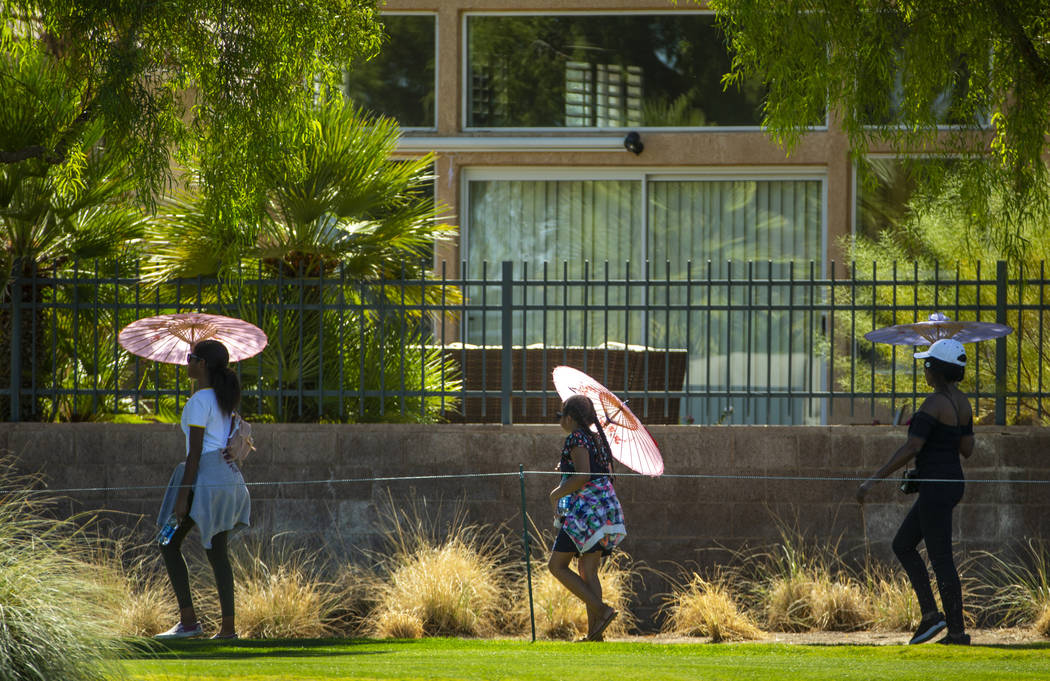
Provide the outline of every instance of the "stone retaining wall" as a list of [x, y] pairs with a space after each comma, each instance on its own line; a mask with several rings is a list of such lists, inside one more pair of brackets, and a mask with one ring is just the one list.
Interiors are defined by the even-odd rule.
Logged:
[[[723, 550], [774, 543], [780, 535], [775, 518], [798, 526], [809, 537], [840, 541], [840, 547], [858, 548], [867, 537], [876, 555], [889, 560], [889, 543], [910, 501], [887, 482], [873, 489], [863, 516], [853, 498], [855, 481], [771, 480], [762, 476], [852, 477], [876, 470], [904, 440], [905, 429], [885, 426], [773, 427], [725, 426], [657, 426], [651, 429], [663, 452], [668, 475], [659, 479], [620, 477], [615, 485], [625, 508], [629, 534], [623, 548], [634, 558], [666, 571], [672, 564], [709, 563], [724, 559]], [[522, 533], [519, 463], [527, 470], [553, 470], [563, 440], [561, 429], [553, 425], [334, 425], [258, 424], [255, 428], [258, 449], [243, 470], [249, 483], [279, 482], [283, 485], [252, 485], [253, 533], [265, 537], [280, 532], [297, 532], [304, 542], [323, 543], [342, 555], [355, 556], [354, 549], [378, 546], [381, 514], [390, 501], [427, 500], [427, 513], [449, 516], [460, 499], [472, 520], [505, 525], [515, 538]], [[155, 514], [163, 486], [183, 451], [183, 436], [176, 426], [159, 425], [0, 423], [0, 448], [14, 454], [19, 470], [43, 473], [50, 488], [134, 488], [67, 492], [66, 510], [115, 510], [117, 522], [131, 526], [138, 517]], [[975, 456], [964, 464], [968, 478], [1002, 480], [1002, 484], [971, 483], [956, 516], [956, 540], [970, 549], [993, 549], [1031, 537], [1047, 537], [1050, 532], [1049, 486], [1018, 481], [1050, 479], [1050, 429], [1023, 427], [978, 427]], [[554, 475], [526, 476], [526, 508], [541, 529], [550, 527], [547, 493], [558, 481]], [[306, 481], [476, 473], [514, 473], [509, 476], [397, 481], [302, 483]], [[643, 601], [659, 588], [650, 581], [642, 589], [642, 611], [655, 607]], [[672, 477], [678, 474], [728, 476], [702, 479]]]

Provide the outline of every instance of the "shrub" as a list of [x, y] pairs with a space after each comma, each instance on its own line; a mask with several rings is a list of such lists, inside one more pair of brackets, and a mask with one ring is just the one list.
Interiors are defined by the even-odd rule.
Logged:
[[1044, 607], [1042, 611], [1036, 620], [1034, 628], [1037, 633], [1044, 637], [1050, 638], [1050, 605]]
[[911, 585], [906, 577], [894, 576], [886, 569], [875, 568], [874, 573], [869, 571], [868, 575], [867, 590], [872, 621], [875, 628], [882, 631], [911, 631], [917, 627], [921, 619], [921, 610]]
[[127, 636], [152, 636], [168, 629], [172, 624], [174, 597], [165, 574], [138, 565], [123, 577], [123, 603], [120, 608], [118, 629], [121, 634]]
[[120, 601], [119, 578], [107, 569], [92, 563], [90, 542], [71, 521], [57, 520], [48, 514], [48, 504], [29, 491], [34, 481], [14, 473], [12, 463], [0, 459], [0, 489], [25, 491], [9, 491], [0, 496], [0, 677], [6, 681], [90, 681], [111, 678], [116, 672], [112, 662], [123, 649], [116, 637], [116, 612]]
[[467, 524], [462, 505], [444, 523], [440, 505], [435, 509], [427, 509], [426, 499], [406, 509], [397, 507], [391, 496], [384, 534], [389, 550], [376, 556], [381, 577], [377, 591], [378, 604], [371, 616], [371, 632], [377, 636], [390, 635], [380, 626], [386, 623], [398, 623], [397, 632], [414, 631], [414, 625], [405, 626], [412, 616], [421, 622], [422, 634], [430, 636], [449, 635], [483, 636], [494, 633], [499, 627], [505, 606], [504, 594], [507, 572], [504, 562], [508, 552], [501, 535], [488, 526]]
[[330, 633], [329, 616], [334, 607], [336, 599], [331, 585], [324, 581], [317, 563], [317, 554], [308, 554], [305, 549], [290, 549], [282, 537], [275, 537], [270, 542], [249, 544], [232, 555], [235, 575], [235, 597], [238, 629], [241, 635], [253, 638], [316, 638]]
[[763, 635], [748, 615], [741, 611], [733, 599], [724, 580], [709, 582], [694, 573], [690, 582], [683, 587], [674, 590], [668, 602], [670, 614], [664, 626], [664, 632], [687, 636], [710, 636], [713, 642], [759, 639]]
[[981, 566], [979, 570], [983, 580], [993, 592], [985, 609], [985, 620], [990, 615], [1003, 626], [1032, 625], [1044, 636], [1050, 623], [1050, 547], [1041, 540], [1029, 539], [1020, 555], [1011, 560], [989, 552], [981, 552], [977, 554]]
[[865, 593], [857, 583], [842, 574], [836, 580], [826, 575], [821, 575], [811, 582], [809, 600], [815, 629], [827, 631], [855, 631], [866, 627], [870, 622], [869, 606]]
[[375, 624], [375, 635], [380, 638], [419, 639], [423, 637], [424, 633], [423, 623], [419, 616], [408, 612], [392, 611], [382, 611]]
[[813, 628], [815, 622], [809, 597], [811, 592], [812, 579], [802, 574], [789, 574], [789, 575], [773, 577], [767, 586], [766, 609], [766, 623], [770, 630], [792, 632], [805, 631]]
[[871, 620], [869, 599], [861, 585], [840, 557], [839, 542], [823, 542], [807, 541], [800, 530], [779, 522], [782, 543], [764, 552], [741, 553], [735, 558], [745, 565], [750, 565], [756, 583], [754, 590], [765, 613], [767, 627], [772, 630], [793, 632], [817, 629], [821, 630], [848, 631], [863, 628]]

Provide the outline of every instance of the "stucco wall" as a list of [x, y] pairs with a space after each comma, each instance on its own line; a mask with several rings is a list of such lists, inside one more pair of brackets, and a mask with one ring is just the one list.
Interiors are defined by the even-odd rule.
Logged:
[[[552, 470], [563, 437], [558, 426], [396, 425], [261, 425], [256, 426], [258, 450], [243, 471], [249, 483], [278, 482], [282, 485], [252, 485], [253, 532], [264, 537], [290, 530], [308, 544], [321, 543], [351, 557], [355, 548], [377, 546], [380, 514], [389, 500], [426, 499], [431, 514], [440, 500], [446, 518], [459, 498], [464, 500], [471, 520], [506, 526], [514, 539], [521, 535], [519, 463], [527, 470]], [[774, 517], [799, 525], [809, 537], [840, 539], [842, 548], [858, 548], [866, 536], [859, 509], [853, 500], [854, 481], [774, 480], [764, 476], [850, 477], [875, 470], [904, 439], [904, 429], [884, 426], [775, 427], [711, 427], [667, 426], [652, 429], [663, 450], [668, 475], [659, 479], [620, 477], [615, 484], [625, 508], [629, 533], [624, 548], [633, 557], [657, 568], [693, 562], [708, 564], [724, 557], [719, 547], [770, 544], [779, 537]], [[4, 424], [0, 425], [0, 447], [16, 455], [19, 469], [43, 473], [50, 488], [139, 488], [66, 492], [68, 509], [120, 511], [115, 521], [131, 526], [139, 515], [155, 513], [162, 487], [182, 454], [183, 438], [175, 426], [94, 424]], [[1045, 485], [1016, 482], [1050, 479], [1050, 429], [979, 427], [975, 456], [965, 464], [968, 478], [1002, 480], [1002, 484], [971, 483], [957, 514], [956, 539], [968, 548], [995, 549], [1028, 537], [1046, 537], [1050, 531], [1050, 496]], [[887, 482], [873, 490], [865, 512], [867, 535], [877, 556], [890, 558], [888, 545], [909, 501]], [[527, 509], [542, 530], [550, 527], [546, 492], [556, 484], [556, 477], [534, 475], [525, 480]], [[512, 473], [505, 477], [301, 484], [313, 480], [339, 480], [389, 476]], [[648, 600], [661, 586], [650, 578], [642, 591], [639, 607], [643, 614], [657, 605]], [[749, 479], [671, 477], [683, 474], [755, 476]]]

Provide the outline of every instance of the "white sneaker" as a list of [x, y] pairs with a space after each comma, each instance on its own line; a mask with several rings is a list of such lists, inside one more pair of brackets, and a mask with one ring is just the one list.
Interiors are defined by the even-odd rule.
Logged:
[[162, 640], [190, 638], [200, 636], [204, 633], [199, 622], [190, 627], [186, 627], [180, 622], [167, 631], [156, 635], [152, 638]]

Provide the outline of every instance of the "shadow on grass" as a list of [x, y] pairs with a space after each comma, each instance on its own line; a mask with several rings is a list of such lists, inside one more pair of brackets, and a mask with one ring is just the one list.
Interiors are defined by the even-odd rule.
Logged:
[[407, 645], [418, 644], [421, 640], [325, 639], [252, 639], [224, 640], [196, 639], [168, 641], [157, 641], [150, 639], [133, 639], [128, 641], [130, 649], [126, 659], [169, 659], [192, 660], [243, 659], [257, 657], [322, 657], [391, 654], [391, 650], [368, 650], [363, 648], [370, 645]]
[[1017, 650], [1043, 650], [1050, 651], [1050, 642], [1031, 642], [1027, 643], [1014, 643], [992, 644], [976, 644], [982, 647], [1014, 651]]

